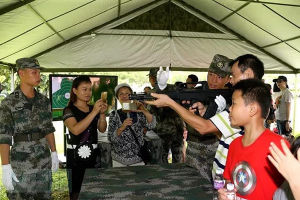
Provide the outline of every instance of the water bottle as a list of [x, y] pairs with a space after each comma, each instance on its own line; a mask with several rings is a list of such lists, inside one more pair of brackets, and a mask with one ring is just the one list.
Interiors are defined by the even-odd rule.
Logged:
[[219, 168], [215, 170], [217, 171], [216, 172], [214, 180], [214, 189], [218, 190], [224, 187], [225, 183], [225, 181], [223, 177], [223, 170]]
[[224, 187], [225, 183], [225, 181], [223, 177], [223, 170], [219, 168], [215, 170], [217, 171], [216, 172], [215, 177], [213, 182], [214, 186], [214, 190], [215, 188], [213, 195], [213, 200], [218, 200], [218, 194], [217, 190], [218, 190]]
[[226, 194], [228, 199], [231, 200], [236, 200], [236, 194], [234, 189], [234, 187], [235, 189], [234, 184], [230, 183], [228, 183], [226, 189], [227, 187], [227, 191]]

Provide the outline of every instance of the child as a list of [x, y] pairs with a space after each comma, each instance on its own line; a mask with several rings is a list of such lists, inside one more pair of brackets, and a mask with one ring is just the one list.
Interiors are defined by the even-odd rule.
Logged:
[[[235, 183], [237, 199], [260, 200], [271, 200], [274, 192], [283, 183], [283, 178], [273, 165], [269, 161], [267, 157], [270, 152], [269, 149], [270, 142], [279, 145], [282, 138], [281, 136], [274, 133], [264, 127], [264, 122], [268, 114], [271, 102], [271, 95], [269, 90], [262, 81], [251, 79], [239, 81], [235, 86], [232, 101], [232, 105], [230, 108], [230, 121], [232, 126], [240, 126], [244, 127], [244, 135], [234, 140], [230, 145], [224, 173], [224, 178], [229, 182]], [[220, 200], [227, 200], [225, 188], [218, 191]]]

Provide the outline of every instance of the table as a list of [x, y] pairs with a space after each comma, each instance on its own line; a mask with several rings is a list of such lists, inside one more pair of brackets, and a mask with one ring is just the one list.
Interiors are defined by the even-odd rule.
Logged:
[[83, 200], [91, 199], [95, 200], [98, 199], [109, 200], [113, 199], [128, 200], [163, 200], [167, 199], [186, 200], [211, 200], [213, 196], [212, 185], [205, 179], [200, 177], [200, 174], [193, 168], [191, 168], [183, 164], [167, 164], [163, 165], [130, 166], [127, 167], [101, 169], [90, 169], [86, 171], [79, 198]]
[[[101, 158], [101, 168], [107, 168], [112, 167], [112, 160], [111, 153], [112, 149], [111, 144], [108, 140], [107, 133], [99, 133], [98, 136], [98, 146], [100, 150]], [[153, 154], [153, 159], [150, 164], [159, 164], [161, 163], [162, 151], [162, 144], [161, 140], [158, 135], [154, 132], [152, 131], [148, 131], [145, 136], [144, 139], [148, 141], [149, 143], [150, 149], [152, 150]]]

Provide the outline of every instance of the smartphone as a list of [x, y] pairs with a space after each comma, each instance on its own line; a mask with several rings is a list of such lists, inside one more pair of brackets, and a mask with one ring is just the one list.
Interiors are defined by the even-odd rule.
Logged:
[[129, 102], [131, 103], [122, 103], [122, 110], [127, 111], [133, 110], [137, 110], [137, 105], [133, 102]]
[[101, 99], [105, 104], [107, 101], [107, 92], [102, 92], [101, 95]]

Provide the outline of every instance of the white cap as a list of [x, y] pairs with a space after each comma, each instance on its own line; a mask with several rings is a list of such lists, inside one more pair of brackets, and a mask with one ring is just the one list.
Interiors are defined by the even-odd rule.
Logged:
[[118, 85], [117, 85], [114, 90], [115, 91], [115, 95], [117, 95], [118, 90], [123, 87], [127, 87], [131, 89], [129, 90], [132, 90], [130, 86], [126, 83], [122, 83]]
[[229, 190], [234, 190], [234, 184], [230, 183], [228, 183], [226, 187], [228, 191]]

